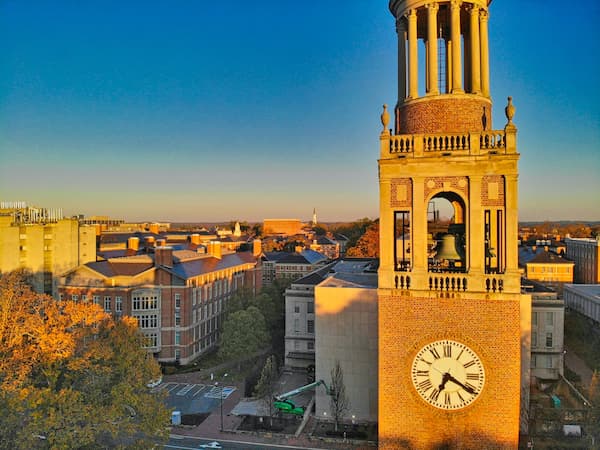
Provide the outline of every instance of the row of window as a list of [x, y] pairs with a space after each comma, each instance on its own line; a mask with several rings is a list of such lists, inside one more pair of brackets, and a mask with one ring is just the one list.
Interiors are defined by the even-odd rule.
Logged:
[[[306, 302], [307, 308], [306, 307], [308, 315], [309, 314], [313, 314], [314, 312], [314, 302]], [[294, 313], [300, 313], [301, 305], [301, 303], [300, 302], [296, 302], [294, 305]]]
[[[112, 298], [109, 296], [105, 296], [103, 302], [103, 307], [106, 312], [112, 312]], [[122, 312], [122, 304], [123, 304], [121, 296], [115, 296], [114, 301], [115, 299], [115, 312]], [[94, 304], [100, 304], [101, 297], [98, 295], [93, 295], [92, 298]], [[73, 294], [70, 299], [75, 302], [79, 302], [79, 295]], [[89, 297], [85, 294], [81, 294], [81, 302], [87, 302]], [[63, 294], [60, 294], [59, 298], [62, 300], [63, 298]]]

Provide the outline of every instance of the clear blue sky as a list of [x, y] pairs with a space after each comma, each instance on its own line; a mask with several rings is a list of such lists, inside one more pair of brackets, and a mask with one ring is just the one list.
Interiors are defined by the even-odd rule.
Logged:
[[[0, 200], [22, 200], [35, 205], [62, 208], [66, 214], [101, 214], [131, 220], [212, 221], [236, 219], [253, 221], [276, 217], [310, 219], [314, 207], [323, 222], [378, 216], [377, 160], [381, 105], [396, 103], [396, 37], [394, 23], [385, 0], [241, 1], [39, 1], [3, 0], [0, 4]], [[503, 128], [506, 97], [512, 94], [517, 111], [514, 120], [519, 129], [521, 219], [600, 219], [600, 41], [596, 25], [600, 20], [599, 2], [589, 0], [566, 6], [558, 1], [495, 0], [490, 7], [491, 79], [495, 129]]]

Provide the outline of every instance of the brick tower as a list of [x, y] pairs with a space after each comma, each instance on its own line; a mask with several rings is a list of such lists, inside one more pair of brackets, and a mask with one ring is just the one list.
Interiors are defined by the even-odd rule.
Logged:
[[[526, 410], [528, 394], [529, 297], [521, 295], [517, 248], [518, 212], [516, 127], [511, 123], [514, 112], [510, 97], [506, 109], [507, 125], [498, 131], [492, 128], [488, 49], [488, 0], [457, 1], [391, 0], [389, 7], [396, 20], [398, 39], [398, 100], [395, 110], [394, 132], [388, 128], [390, 115], [384, 106], [379, 166], [380, 202], [379, 337], [379, 448], [487, 448], [517, 448], [522, 410]], [[438, 201], [447, 205], [451, 217], [445, 221], [437, 208]]]

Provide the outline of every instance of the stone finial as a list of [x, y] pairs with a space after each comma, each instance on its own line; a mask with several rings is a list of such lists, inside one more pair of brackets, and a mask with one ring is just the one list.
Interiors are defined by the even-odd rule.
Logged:
[[383, 111], [381, 115], [381, 122], [383, 126], [383, 128], [382, 132], [384, 133], [388, 132], [388, 126], [390, 118], [389, 112], [387, 110], [387, 104], [383, 104]]
[[512, 120], [514, 116], [515, 112], [515, 108], [513, 104], [512, 103], [512, 98], [510, 95], [508, 98], [508, 103], [506, 107], [505, 108], [505, 114], [507, 118], [508, 122], [507, 125], [513, 125]]

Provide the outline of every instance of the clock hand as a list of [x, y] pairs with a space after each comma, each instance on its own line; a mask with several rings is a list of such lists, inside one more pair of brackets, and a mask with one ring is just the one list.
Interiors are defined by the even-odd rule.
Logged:
[[442, 381], [438, 388], [440, 392], [441, 391], [445, 389], [446, 382], [451, 381], [452, 376], [447, 372], [443, 374]]
[[448, 375], [448, 381], [451, 381], [459, 386], [467, 392], [474, 395], [475, 393], [476, 395], [476, 391], [472, 388], [463, 384], [463, 383], [459, 381], [451, 375], [450, 374], [446, 374]]

